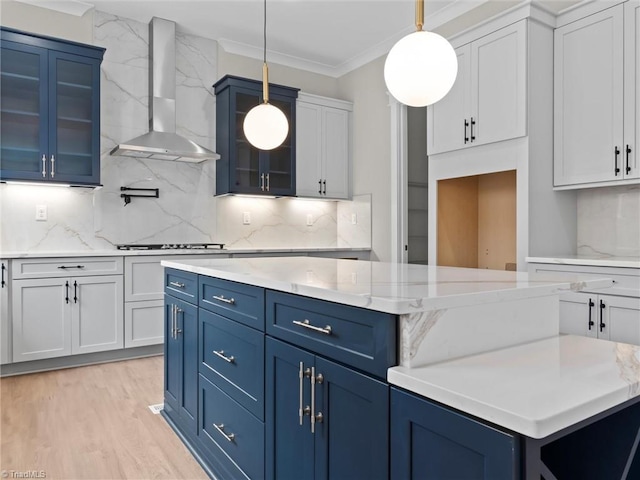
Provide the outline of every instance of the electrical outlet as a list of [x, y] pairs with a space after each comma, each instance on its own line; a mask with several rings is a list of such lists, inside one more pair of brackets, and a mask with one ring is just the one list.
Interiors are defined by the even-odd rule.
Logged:
[[312, 214], [307, 214], [306, 219], [306, 225], [308, 226], [312, 226], [313, 224], [313, 218]]
[[35, 218], [36, 221], [46, 221], [47, 219], [47, 206], [45, 205], [36, 205], [36, 209]]
[[251, 223], [251, 216], [250, 212], [243, 212], [243, 224], [246, 225], [250, 225]]
[[357, 215], [356, 213], [352, 213], [351, 216], [351, 224], [356, 225], [357, 223]]

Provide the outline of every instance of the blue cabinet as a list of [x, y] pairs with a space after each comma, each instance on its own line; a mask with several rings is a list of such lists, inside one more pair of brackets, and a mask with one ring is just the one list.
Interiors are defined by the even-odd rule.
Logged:
[[389, 386], [383, 382], [284, 342], [268, 337], [266, 341], [267, 391], [266, 478], [273, 479], [387, 479], [389, 474]]
[[391, 392], [391, 480], [442, 480], [446, 479], [509, 480], [520, 477], [520, 437], [501, 431], [441, 405], [392, 387]]
[[299, 89], [270, 84], [269, 89], [269, 102], [282, 110], [289, 122], [289, 134], [281, 146], [269, 151], [259, 150], [248, 142], [243, 131], [244, 118], [249, 111], [263, 101], [262, 90], [262, 82], [230, 75], [226, 75], [214, 85], [216, 97], [216, 148], [221, 157], [216, 164], [216, 195], [235, 193], [280, 196], [295, 196], [295, 156], [296, 100]]
[[164, 410], [171, 420], [185, 431], [195, 435], [197, 431], [198, 405], [198, 311], [196, 306], [166, 294], [165, 299], [165, 361], [164, 366], [165, 386], [164, 397], [165, 401]]
[[100, 184], [100, 66], [104, 52], [103, 48], [38, 36], [2, 27], [0, 31], [0, 103], [1, 107], [0, 134], [0, 181], [17, 180], [92, 186]]

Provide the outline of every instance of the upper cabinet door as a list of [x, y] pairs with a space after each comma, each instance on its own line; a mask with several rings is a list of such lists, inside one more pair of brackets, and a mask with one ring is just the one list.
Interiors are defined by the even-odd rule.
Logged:
[[328, 107], [324, 109], [322, 118], [324, 135], [322, 149], [324, 159], [322, 177], [322, 186], [323, 196], [327, 198], [349, 198], [350, 190], [349, 153], [349, 145], [350, 141], [349, 134], [349, 111]]
[[527, 29], [526, 21], [521, 21], [479, 39], [471, 43], [471, 100], [470, 125], [471, 145], [485, 144], [526, 135], [526, 75], [527, 51], [526, 47]]
[[5, 179], [40, 180], [48, 178], [47, 166], [49, 149], [47, 124], [48, 94], [47, 64], [48, 49], [3, 40], [1, 47], [0, 60], [0, 104], [1, 108], [0, 129], [0, 178]]
[[457, 77], [452, 88], [445, 97], [428, 108], [428, 116], [427, 123], [428, 127], [427, 146], [429, 155], [455, 150], [470, 144], [470, 125], [469, 110], [471, 90], [470, 76], [471, 72], [471, 45], [468, 44], [456, 49], [458, 64]]
[[503, 28], [456, 49], [458, 61], [458, 72], [456, 80], [450, 92], [441, 100], [428, 108], [427, 129], [427, 146], [429, 155], [501, 141], [526, 135], [527, 73], [527, 20], [523, 20]]
[[623, 5], [618, 5], [556, 29], [554, 39], [554, 129], [554, 184], [558, 186], [615, 180], [623, 177]]
[[50, 140], [49, 175], [52, 180], [76, 183], [98, 184], [100, 179], [100, 59], [89, 59], [76, 55], [58, 52], [51, 52], [49, 59], [50, 82], [49, 109], [49, 136]]
[[640, 163], [638, 152], [640, 145], [640, 0], [625, 2], [625, 21], [624, 32], [625, 40], [624, 99], [624, 178], [640, 178]]
[[297, 126], [296, 130], [297, 140], [297, 150], [296, 154], [297, 164], [296, 192], [297, 196], [310, 197], [321, 197], [322, 187], [321, 181], [322, 177], [322, 154], [321, 150], [322, 140], [322, 107], [316, 104], [298, 101], [297, 106]]

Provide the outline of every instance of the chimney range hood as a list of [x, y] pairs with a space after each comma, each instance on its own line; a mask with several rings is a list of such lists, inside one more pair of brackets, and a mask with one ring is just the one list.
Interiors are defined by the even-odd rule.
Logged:
[[176, 133], [175, 99], [176, 95], [175, 64], [175, 23], [164, 19], [153, 17], [149, 25], [150, 59], [149, 109], [150, 108], [149, 132], [117, 146], [110, 152], [111, 155], [126, 156], [140, 158], [197, 163], [207, 160], [215, 160], [220, 158], [219, 154], [215, 153]]

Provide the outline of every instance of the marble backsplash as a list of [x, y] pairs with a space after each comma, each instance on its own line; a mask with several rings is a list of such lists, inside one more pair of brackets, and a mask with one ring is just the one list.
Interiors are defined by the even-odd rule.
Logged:
[[[239, 248], [302, 247], [371, 247], [371, 197], [367, 194], [348, 202], [309, 201], [292, 199], [262, 199], [235, 197], [215, 197], [215, 161], [193, 164], [110, 156], [109, 151], [118, 143], [129, 140], [148, 131], [149, 36], [147, 24], [97, 11], [94, 15], [94, 44], [107, 48], [101, 70], [101, 189], [65, 188], [46, 186], [0, 185], [0, 249], [7, 251], [84, 250], [109, 249], [121, 243], [223, 242]], [[217, 45], [215, 41], [178, 32], [176, 36], [176, 120], [178, 133], [215, 151], [215, 98], [211, 86], [217, 79]], [[134, 198], [125, 208], [120, 186], [160, 189], [160, 198]], [[35, 205], [47, 205], [48, 221], [35, 221]], [[242, 225], [243, 211], [252, 211], [252, 224]], [[307, 214], [312, 214], [312, 225], [307, 227]], [[356, 213], [356, 224], [351, 223], [352, 213]]]
[[589, 255], [595, 254], [628, 257], [640, 257], [640, 184], [631, 186], [621, 186], [586, 189], [578, 192], [577, 205], [577, 253]]

